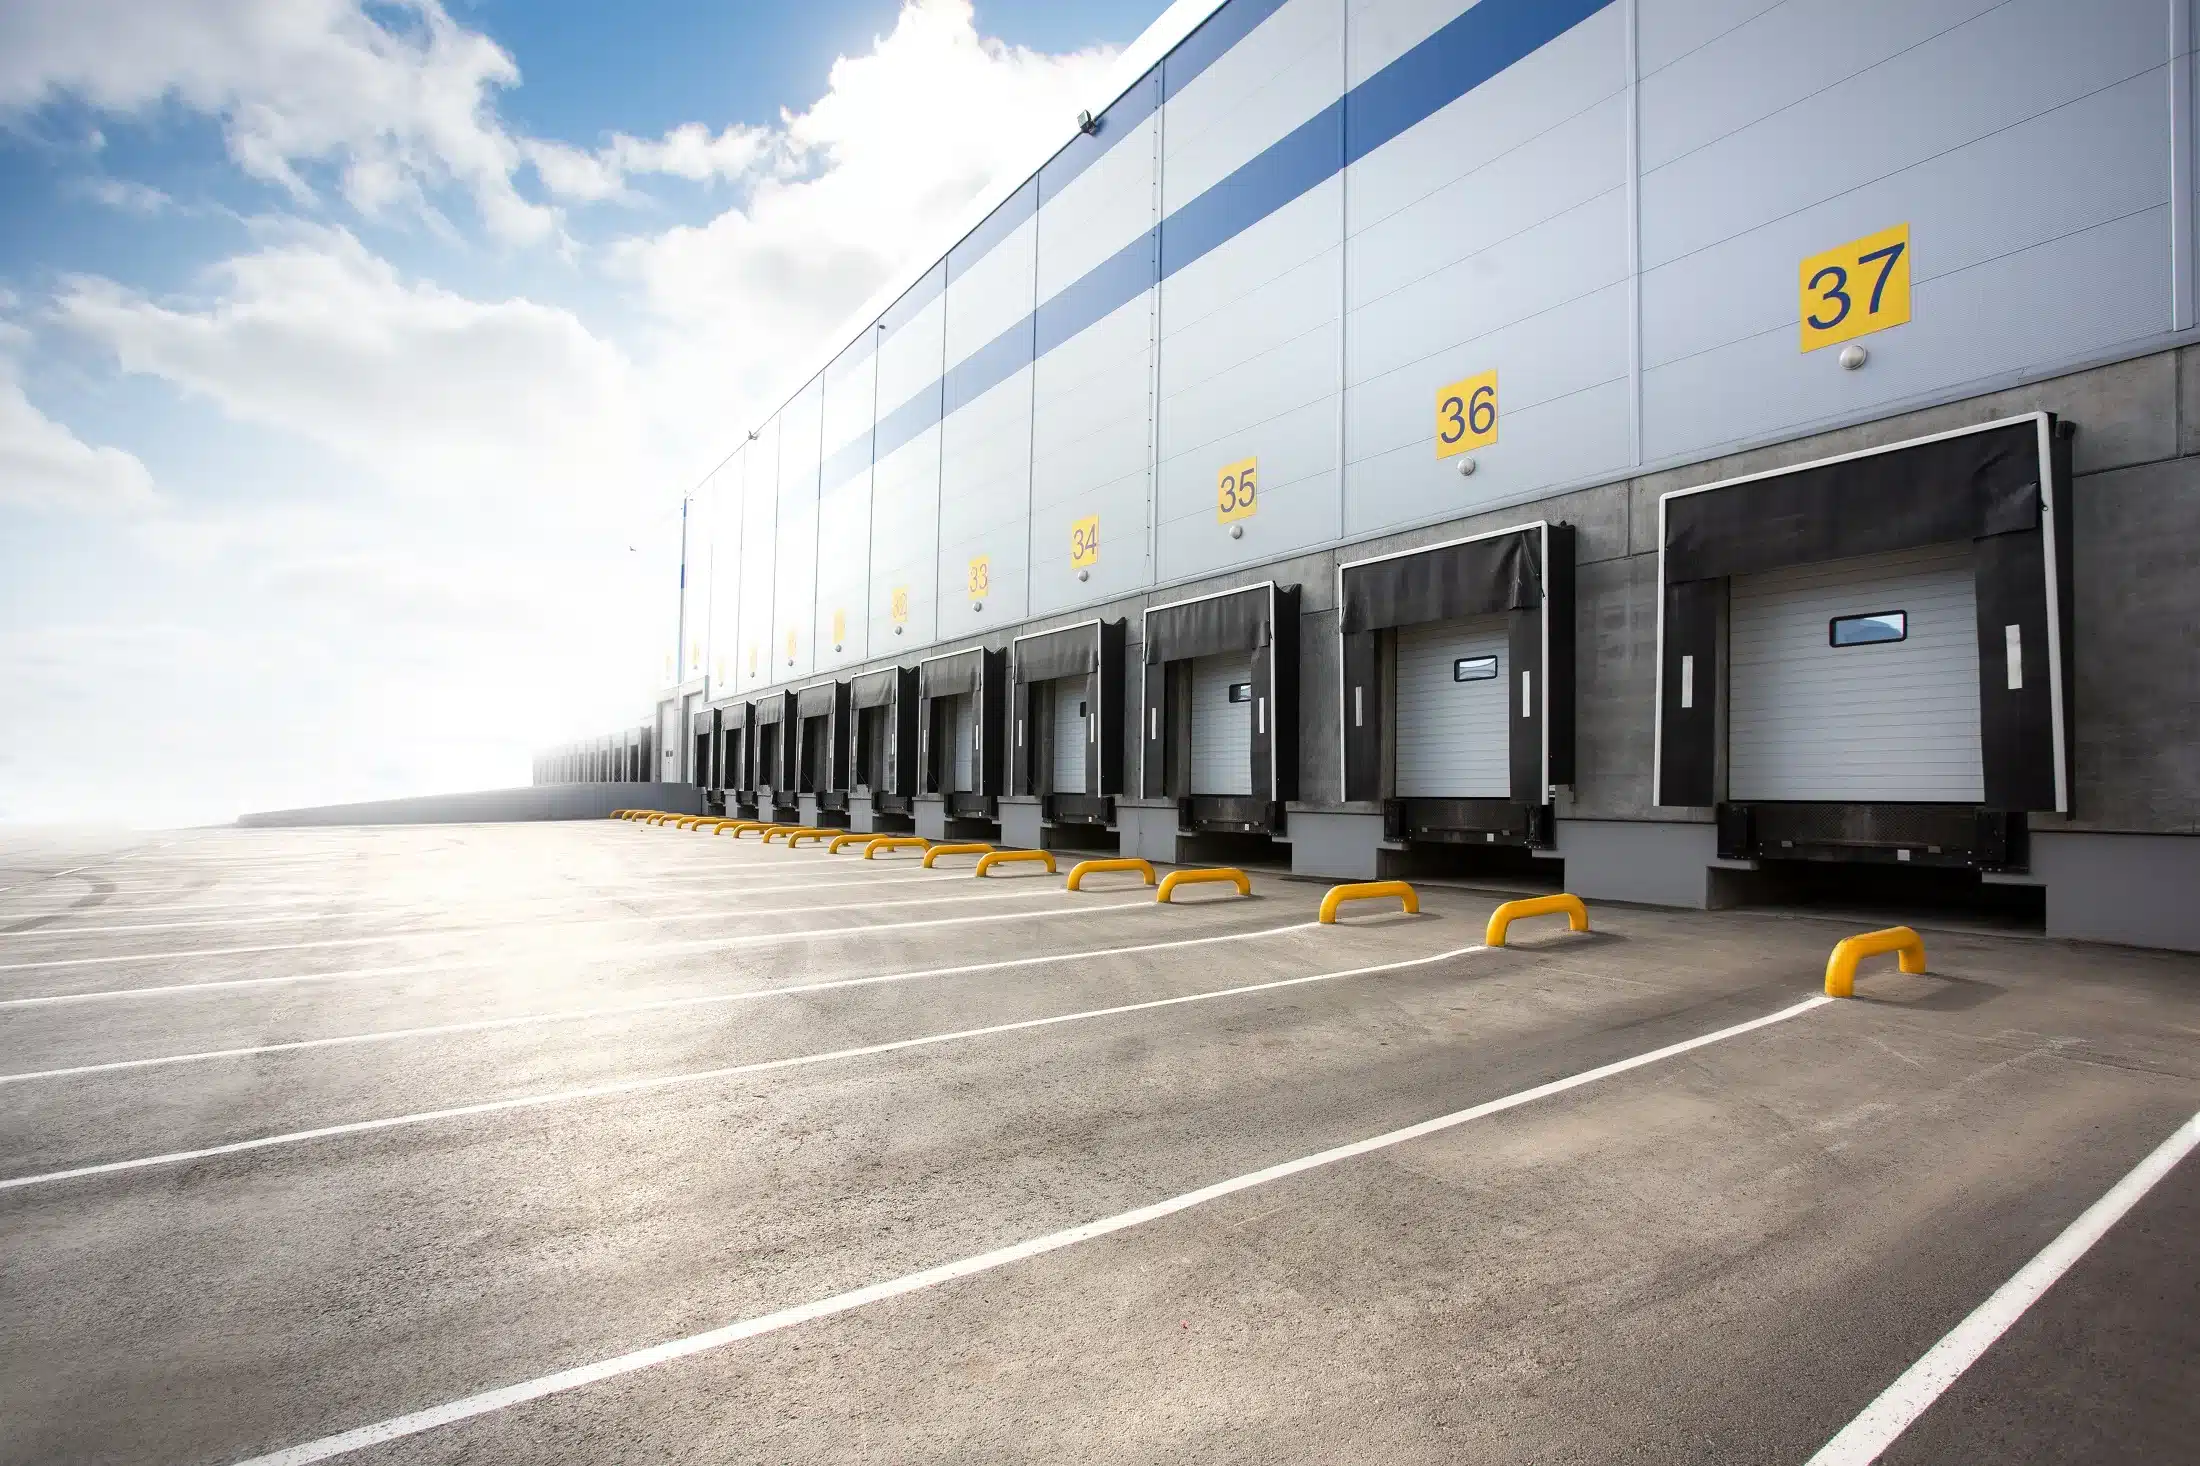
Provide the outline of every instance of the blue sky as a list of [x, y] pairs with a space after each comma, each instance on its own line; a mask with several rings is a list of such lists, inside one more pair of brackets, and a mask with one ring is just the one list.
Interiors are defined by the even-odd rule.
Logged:
[[643, 718], [669, 632], [669, 562], [680, 494], [762, 409], [785, 368], [885, 281], [906, 241], [931, 239], [1099, 91], [1115, 57], [1164, 7], [1154, 0], [814, 0], [807, 5], [428, 0], [17, 0], [0, 9], [0, 559], [0, 820], [202, 821], [249, 808], [524, 781], [530, 747]]

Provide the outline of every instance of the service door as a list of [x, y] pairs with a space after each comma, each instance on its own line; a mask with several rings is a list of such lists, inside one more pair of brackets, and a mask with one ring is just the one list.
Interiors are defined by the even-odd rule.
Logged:
[[1254, 693], [1250, 655], [1229, 654], [1193, 660], [1191, 727], [1191, 794], [1250, 796], [1253, 704]]
[[1730, 597], [1729, 798], [1738, 801], [1979, 803], [1984, 798], [1974, 569], [1971, 544], [1962, 542], [1733, 577]]
[[1403, 798], [1506, 798], [1510, 795], [1509, 720], [1513, 696], [1506, 618], [1482, 616], [1401, 627], [1396, 636], [1396, 793]]
[[665, 782], [680, 782], [683, 777], [680, 761], [684, 742], [681, 732], [681, 704], [677, 701], [668, 701], [660, 704], [658, 746], [661, 751], [661, 765], [656, 777]]
[[1083, 677], [1056, 679], [1049, 684], [1053, 706], [1053, 789], [1057, 794], [1086, 794], [1087, 751], [1091, 736], [1088, 679]]
[[978, 698], [976, 693], [965, 693], [951, 698], [952, 706], [949, 722], [952, 742], [951, 780], [946, 792], [973, 792], [975, 788]]

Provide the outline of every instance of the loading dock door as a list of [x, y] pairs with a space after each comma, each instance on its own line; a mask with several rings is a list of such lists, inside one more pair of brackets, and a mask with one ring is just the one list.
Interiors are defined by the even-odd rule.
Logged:
[[1191, 733], [1191, 794], [1248, 796], [1252, 794], [1251, 763], [1254, 690], [1251, 658], [1240, 653], [1198, 658], [1193, 661]]
[[1426, 623], [1400, 628], [1396, 641], [1396, 792], [1401, 797], [1506, 799], [1511, 794], [1509, 713], [1520, 697], [1509, 648], [1508, 618], [1494, 615]]
[[1730, 597], [1729, 798], [1738, 801], [1981, 803], [1984, 799], [1975, 567], [1970, 542], [1937, 545], [1732, 577]]
[[945, 793], [974, 792], [977, 731], [977, 696], [971, 692], [952, 697], [948, 723], [951, 739], [951, 779]]
[[1087, 747], [1091, 737], [1087, 678], [1075, 677], [1054, 680], [1050, 685], [1053, 708], [1053, 792], [1064, 794], [1086, 794]]

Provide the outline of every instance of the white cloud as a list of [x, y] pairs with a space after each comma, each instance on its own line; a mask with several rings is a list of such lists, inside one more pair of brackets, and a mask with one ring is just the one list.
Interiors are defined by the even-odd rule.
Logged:
[[[154, 504], [157, 498], [151, 474], [138, 458], [118, 448], [89, 445], [63, 424], [46, 415], [28, 399], [14, 358], [29, 338], [20, 328], [0, 321], [0, 504], [39, 510], [105, 513], [142, 510]], [[0, 291], [0, 310], [13, 305], [13, 296]]]
[[302, 203], [314, 196], [299, 167], [316, 162], [335, 166], [346, 202], [369, 216], [429, 207], [428, 193], [453, 184], [470, 192], [485, 223], [501, 240], [540, 241], [556, 232], [556, 212], [521, 195], [511, 183], [521, 150], [493, 112], [496, 93], [519, 82], [517, 66], [492, 40], [455, 22], [435, 0], [179, 0], [11, 0], [0, 8], [0, 111], [24, 112], [68, 96], [118, 114], [141, 114], [170, 102], [220, 119], [231, 158], [251, 176], [281, 186]]

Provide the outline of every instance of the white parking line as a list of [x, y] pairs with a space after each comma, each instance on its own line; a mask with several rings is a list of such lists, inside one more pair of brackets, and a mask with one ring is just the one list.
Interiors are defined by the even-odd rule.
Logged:
[[[1154, 909], [1150, 898], [1046, 910], [799, 930], [609, 949], [571, 959], [576, 963], [613, 963], [641, 956], [718, 951], [790, 941], [816, 940], [981, 923], [1038, 920], [1062, 920], [1117, 911]], [[512, 959], [503, 957], [457, 959], [339, 970], [325, 973], [292, 974], [0, 999], [0, 1010], [197, 993], [276, 985], [304, 984], [473, 970], [500, 965]]]
[[1036, 887], [1026, 890], [967, 891], [963, 896], [937, 896], [914, 900], [789, 907], [742, 907], [676, 918], [649, 915], [542, 923], [518, 922], [478, 927], [429, 928], [416, 931], [282, 943], [36, 960], [0, 964], [0, 973], [58, 969], [363, 946], [482, 934], [519, 928], [553, 931], [672, 919], [729, 918], [764, 915], [828, 913], [1067, 895], [1059, 887]]
[[1314, 929], [1319, 923], [1302, 922], [1254, 931], [1077, 951], [738, 991], [415, 1027], [81, 1065], [0, 1075], [2, 1085], [300, 1051], [730, 1004], [932, 978], [1127, 955], [1244, 940]]
[[1170, 1217], [1238, 1193], [1417, 1140], [1784, 1022], [1834, 1001], [1820, 994], [1780, 1011], [1392, 1131], [1243, 1174], [1131, 1210], [828, 1297], [327, 1436], [241, 1462], [236, 1466], [304, 1466], [643, 1370], [998, 1269]]
[[188, 1150], [0, 1179], [0, 1192], [77, 1179], [139, 1171], [320, 1140], [443, 1121], [674, 1088], [1168, 1008], [1422, 966], [1487, 950], [1477, 944], [1428, 956], [1036, 1018], [706, 1070], [651, 1077], [343, 1123]]
[[1869, 1466], [2130, 1210], [2200, 1144], [2200, 1113], [2196, 1113], [1899, 1377], [1809, 1460], [1806, 1466]]
[[[44, 927], [18, 932], [0, 932], [0, 941], [24, 941], [57, 937], [194, 929], [219, 929], [305, 923], [314, 921], [457, 914], [451, 907], [383, 912], [314, 911], [286, 915], [138, 924], [109, 924], [79, 927]], [[968, 888], [968, 877], [957, 883], [952, 875], [886, 876], [835, 881], [745, 886], [728, 889], [727, 895], [763, 894], [890, 885], [956, 883]], [[642, 922], [654, 920], [694, 920], [708, 917], [741, 914], [753, 908], [717, 908], [710, 911], [657, 916], [646, 913], [576, 920], [559, 925], [589, 925]], [[484, 923], [473, 927], [446, 929], [461, 931], [485, 931], [526, 924], [529, 918], [515, 917], [508, 921]], [[575, 896], [547, 896], [537, 899], [571, 905]]]

